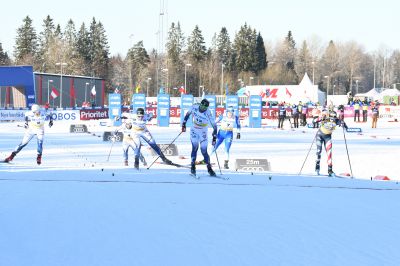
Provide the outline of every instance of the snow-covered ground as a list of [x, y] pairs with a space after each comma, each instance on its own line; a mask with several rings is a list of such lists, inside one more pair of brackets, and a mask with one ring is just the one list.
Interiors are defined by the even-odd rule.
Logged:
[[[241, 140], [235, 139], [231, 149], [230, 170], [222, 170], [222, 176], [230, 178], [225, 180], [207, 176], [205, 166], [198, 166], [199, 181], [188, 175], [189, 169], [155, 164], [148, 170], [143, 166], [139, 172], [123, 165], [121, 143], [115, 143], [108, 161], [111, 144], [92, 134], [67, 134], [68, 125], [55, 124], [52, 129], [46, 129], [46, 133], [42, 165], [36, 166], [36, 139], [21, 151], [11, 164], [0, 163], [0, 265], [253, 265], [400, 265], [400, 187], [399, 183], [400, 132], [398, 123], [378, 122], [378, 129], [371, 129], [369, 124], [354, 124], [348, 120], [349, 126], [362, 126], [363, 134], [345, 133], [354, 179], [332, 178], [314, 175], [315, 145], [313, 145], [300, 176], [298, 175], [315, 135], [315, 129], [304, 128], [279, 130], [269, 127], [258, 129], [243, 128]], [[0, 123], [0, 158], [5, 158], [22, 139], [23, 129], [16, 123]], [[333, 136], [333, 160], [335, 173], [349, 173], [350, 169], [342, 129], [338, 128]], [[262, 158], [270, 160], [271, 172], [256, 173], [235, 172], [234, 158], [257, 159]], [[167, 128], [149, 127], [158, 143], [168, 143], [178, 135], [180, 130], [178, 124]], [[190, 154], [189, 132], [176, 139], [180, 156], [188, 158]], [[370, 181], [377, 175], [388, 176], [392, 181]], [[325, 151], [320, 166], [324, 175], [327, 171]], [[144, 153], [149, 164], [155, 159], [146, 147]], [[169, 158], [180, 164], [189, 164], [189, 159]], [[224, 160], [223, 145], [218, 153], [221, 164]], [[101, 128], [90, 128], [98, 136]], [[217, 163], [213, 168], [219, 173]], [[134, 165], [132, 155], [129, 164]]]

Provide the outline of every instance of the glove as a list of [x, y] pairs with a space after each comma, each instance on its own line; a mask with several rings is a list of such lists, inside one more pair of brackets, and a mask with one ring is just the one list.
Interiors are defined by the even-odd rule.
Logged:
[[50, 120], [48, 126], [49, 124], [50, 129], [53, 125], [53, 120]]
[[184, 121], [182, 124], [182, 132], [186, 132], [186, 124]]
[[216, 142], [216, 135], [213, 135], [212, 140], [212, 146], [215, 146]]
[[29, 126], [27, 121], [26, 123], [25, 121], [24, 128], [27, 129], [28, 129]]
[[240, 139], [241, 137], [240, 133], [238, 131], [236, 138], [236, 139]]

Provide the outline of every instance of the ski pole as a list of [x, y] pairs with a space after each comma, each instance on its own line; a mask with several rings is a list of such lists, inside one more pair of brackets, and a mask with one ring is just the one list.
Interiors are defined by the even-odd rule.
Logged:
[[216, 151], [215, 146], [214, 144], [214, 149], [217, 161], [220, 173], [222, 175], [221, 167], [220, 166], [219, 159], [217, 153], [217, 149]]
[[313, 140], [307, 154], [302, 166], [298, 174], [300, 175], [305, 164], [310, 152], [315, 141], [318, 133], [318, 131], [317, 131], [314, 138], [313, 139]]
[[115, 142], [115, 138], [113, 136], [112, 140], [112, 144], [107, 158], [107, 162], [108, 162], [110, 157], [113, 146]]
[[172, 141], [171, 143], [166, 146], [163, 150], [163, 152], [162, 150], [159, 156], [158, 154], [158, 157], [151, 163], [149, 167], [147, 167], [147, 170], [149, 170], [154, 163], [158, 160], [159, 157], [160, 159], [161, 154], [163, 154], [169, 147], [169, 146], [173, 144], [176, 140], [183, 132], [182, 130]]
[[345, 143], [346, 150], [349, 164], [350, 168], [351, 176], [351, 178], [354, 178], [352, 170], [351, 161], [350, 163], [350, 158], [348, 150], [346, 137], [345, 134], [345, 129], [343, 126], [343, 132]]

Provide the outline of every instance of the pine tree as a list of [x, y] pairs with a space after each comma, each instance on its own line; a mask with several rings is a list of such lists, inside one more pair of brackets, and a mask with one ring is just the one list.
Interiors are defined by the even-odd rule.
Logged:
[[232, 46], [229, 35], [227, 30], [224, 26], [218, 35], [216, 39], [216, 44], [217, 54], [220, 62], [229, 68], [229, 63], [231, 59], [232, 55]]
[[196, 25], [194, 30], [193, 30], [191, 35], [188, 39], [187, 56], [190, 62], [195, 63], [193, 64], [198, 64], [205, 60], [207, 50], [205, 44], [204, 38], [201, 31], [198, 26], [199, 25]]
[[129, 50], [127, 55], [128, 65], [130, 65], [131, 69], [132, 78], [136, 85], [141, 85], [139, 86], [144, 87], [145, 75], [143, 74], [147, 74], [145, 70], [150, 62], [150, 58], [146, 50], [143, 45], [143, 41], [140, 41], [137, 43]]
[[41, 67], [40, 71], [45, 72], [53, 70], [53, 66], [52, 66], [50, 60], [51, 54], [50, 56], [49, 51], [50, 47], [54, 41], [54, 34], [55, 28], [54, 23], [52, 18], [48, 15], [43, 21], [43, 31], [39, 33], [39, 40], [38, 51], [36, 55], [38, 62]]
[[63, 37], [64, 59], [67, 63], [68, 61], [68, 69], [70, 73], [71, 74], [82, 75], [80, 74], [84, 71], [83, 64], [84, 60], [82, 56], [78, 53], [77, 34], [74, 23], [71, 18], [67, 24], [67, 25], [63, 34], [64, 38]]
[[101, 22], [96, 22], [95, 18], [93, 18], [90, 28], [89, 34], [91, 43], [90, 47], [91, 63], [91, 69], [94, 76], [105, 78], [107, 77], [108, 70], [109, 54], [109, 50], [108, 43], [104, 28]]
[[257, 62], [256, 68], [256, 72], [254, 73], [258, 74], [261, 71], [267, 68], [267, 56], [263, 39], [260, 33], [258, 33], [256, 41], [256, 51], [255, 49], [256, 57], [256, 64]]
[[91, 75], [91, 56], [90, 49], [91, 45], [89, 32], [87, 30], [84, 23], [83, 22], [78, 33], [77, 34], [77, 40], [76, 44], [77, 48], [77, 51], [79, 55], [82, 59], [83, 60], [83, 64], [81, 68], [81, 73], [84, 75]]
[[312, 57], [311, 55], [306, 41], [303, 41], [302, 45], [299, 50], [297, 58], [298, 58], [296, 66], [296, 72], [297, 72], [299, 76], [303, 76], [306, 73], [310, 74], [311, 72], [312, 74]]
[[176, 23], [178, 24], [172, 23], [168, 34], [166, 46], [167, 50], [167, 61], [169, 80], [169, 84], [173, 87], [180, 87], [183, 83], [183, 70], [184, 66], [183, 59], [183, 52], [185, 45], [185, 41], [183, 33], [180, 26], [180, 22]]
[[8, 55], [6, 51], [5, 53], [2, 47], [2, 43], [0, 43], [0, 65], [9, 65], [11, 64], [10, 57], [9, 59]]
[[37, 41], [37, 37], [35, 29], [33, 28], [32, 21], [28, 15], [23, 20], [23, 24], [17, 31], [16, 43], [14, 47], [14, 55], [16, 64], [34, 64], [35, 62], [34, 57], [38, 46]]
[[241, 27], [238, 33], [236, 34], [233, 46], [236, 54], [236, 63], [237, 71], [240, 72], [244, 71], [245, 72], [252, 71], [250, 72], [256, 73], [258, 64], [256, 51], [257, 37], [256, 31], [246, 24]]

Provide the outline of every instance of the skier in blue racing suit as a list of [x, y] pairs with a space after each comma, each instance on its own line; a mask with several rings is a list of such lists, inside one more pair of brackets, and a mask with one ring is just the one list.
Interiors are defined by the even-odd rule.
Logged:
[[239, 117], [235, 115], [233, 107], [228, 107], [224, 114], [219, 116], [215, 123], [221, 123], [217, 136], [217, 140], [211, 155], [215, 152], [222, 143], [225, 142], [225, 153], [224, 168], [229, 169], [228, 165], [230, 156], [230, 149], [233, 139], [233, 129], [236, 124], [236, 126], [238, 131], [236, 135], [236, 139], [240, 139], [240, 131], [241, 127]]

